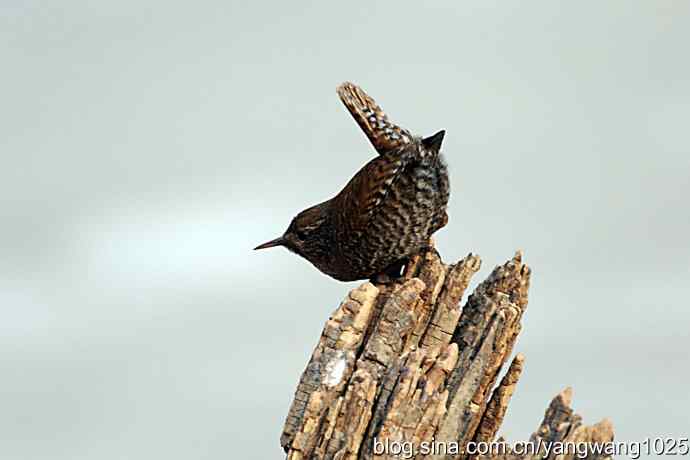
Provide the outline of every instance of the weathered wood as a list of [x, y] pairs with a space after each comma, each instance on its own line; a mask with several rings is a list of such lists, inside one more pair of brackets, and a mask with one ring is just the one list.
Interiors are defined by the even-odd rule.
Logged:
[[[610, 420], [605, 419], [594, 425], [588, 426], [582, 424], [582, 418], [571, 409], [572, 388], [566, 388], [553, 399], [547, 409], [543, 420], [536, 432], [532, 434], [527, 447], [534, 450], [531, 452], [518, 454], [510, 449], [505, 453], [484, 456], [480, 456], [479, 460], [536, 460], [540, 459], [551, 460], [597, 460], [612, 459], [606, 452], [606, 445], [610, 448], [614, 438], [613, 427]], [[579, 452], [574, 449], [589, 447], [586, 452]], [[591, 448], [596, 446], [604, 452], [597, 452]], [[521, 450], [525, 450], [525, 446], [521, 446]]]
[[478, 428], [475, 433], [474, 438], [474, 442], [489, 442], [493, 440], [502, 422], [508, 407], [511, 398], [523, 369], [524, 357], [522, 354], [517, 354], [513, 360], [509, 368], [498, 387], [494, 390], [486, 409], [483, 414]]
[[352, 291], [326, 323], [321, 337], [303, 374], [299, 384], [284, 427], [280, 442], [285, 446], [290, 443], [295, 454], [292, 458], [299, 458], [298, 452], [312, 452], [323, 431], [323, 420], [329, 408], [344, 390], [353, 370], [362, 345], [365, 331], [369, 324], [372, 315], [379, 289], [368, 282]]
[[[527, 305], [531, 271], [522, 261], [521, 253], [494, 269], [487, 279], [479, 284], [460, 309], [460, 302], [481, 262], [477, 255], [469, 255], [456, 264], [445, 265], [436, 251], [431, 250], [415, 258], [407, 267], [403, 278], [389, 285], [365, 283], [350, 292], [328, 321], [300, 381], [283, 429], [281, 444], [290, 460], [313, 459], [349, 459], [410, 458], [406, 452], [392, 452], [391, 445], [419, 448], [425, 443], [456, 447], [450, 451], [416, 452], [415, 459], [477, 459], [481, 457], [464, 453], [468, 442], [489, 442], [495, 439], [523, 368], [524, 356], [518, 354], [497, 386], [500, 371], [511, 355]], [[612, 427], [607, 421], [587, 428], [569, 407], [569, 393], [565, 392], [554, 399], [540, 428], [530, 441], [571, 440], [601, 442], [612, 439]], [[491, 458], [518, 458], [516, 453], [508, 451]]]

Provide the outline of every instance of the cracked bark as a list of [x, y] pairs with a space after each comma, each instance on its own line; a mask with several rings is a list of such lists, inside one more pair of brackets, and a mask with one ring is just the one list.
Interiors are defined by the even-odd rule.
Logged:
[[[497, 386], [500, 371], [512, 354], [527, 304], [531, 272], [519, 252], [510, 260], [494, 269], [487, 279], [480, 283], [461, 308], [460, 303], [474, 275], [482, 266], [479, 257], [471, 254], [455, 264], [445, 265], [437, 252], [432, 250], [417, 257], [409, 265], [402, 279], [391, 285], [374, 285], [368, 282], [352, 290], [328, 320], [300, 380], [281, 435], [281, 443], [289, 460], [315, 459], [342, 460], [393, 458], [412, 458], [408, 452], [380, 452], [382, 444], [404, 443], [417, 449], [432, 442], [450, 451], [416, 452], [413, 458], [438, 460], [495, 458], [503, 460], [547, 458], [568, 460], [573, 457], [544, 451], [522, 456], [510, 450], [489, 457], [463, 454], [468, 442], [494, 442], [523, 368], [524, 356], [517, 354]], [[608, 420], [586, 427], [570, 407], [570, 392], [567, 388], [552, 401], [539, 428], [530, 439], [533, 443], [561, 441], [604, 443], [613, 440], [613, 428]], [[590, 451], [588, 459], [606, 458]]]

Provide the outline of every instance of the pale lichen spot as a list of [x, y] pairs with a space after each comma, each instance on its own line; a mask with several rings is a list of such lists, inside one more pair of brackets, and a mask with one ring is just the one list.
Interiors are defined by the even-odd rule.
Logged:
[[323, 382], [326, 386], [333, 387], [337, 386], [342, 380], [347, 364], [344, 350], [337, 350], [331, 360], [325, 365], [325, 374]]

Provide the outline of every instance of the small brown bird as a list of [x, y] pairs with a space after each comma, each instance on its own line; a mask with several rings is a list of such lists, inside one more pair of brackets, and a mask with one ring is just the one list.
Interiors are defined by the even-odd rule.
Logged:
[[347, 81], [338, 87], [337, 92], [340, 98], [380, 155], [364, 165], [335, 197], [300, 212], [292, 221], [282, 236], [258, 246], [254, 249], [283, 246], [308, 260], [322, 272], [338, 280], [349, 281], [369, 278], [380, 281], [400, 276], [401, 267], [413, 256], [428, 247], [430, 236], [447, 223], [446, 209], [449, 196], [449, 182], [446, 164], [440, 152], [445, 130], [426, 138], [414, 137], [406, 130], [391, 123], [380, 107], [361, 88]]

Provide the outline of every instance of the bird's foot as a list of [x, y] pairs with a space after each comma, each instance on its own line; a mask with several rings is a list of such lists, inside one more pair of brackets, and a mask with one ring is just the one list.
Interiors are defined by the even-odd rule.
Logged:
[[370, 281], [375, 284], [382, 284], [386, 285], [395, 283], [402, 278], [402, 269], [404, 265], [409, 261], [404, 260], [395, 263], [391, 265], [382, 271], [374, 275], [370, 279]]

